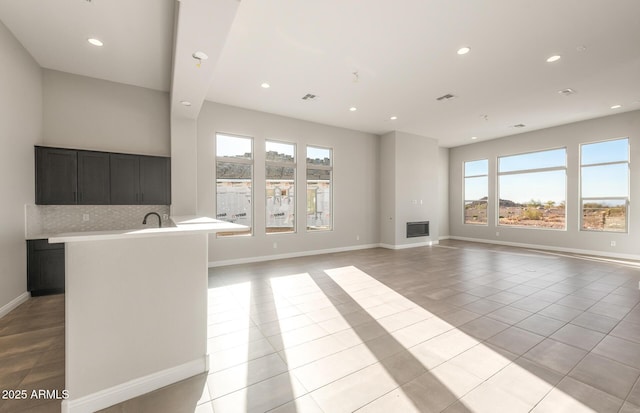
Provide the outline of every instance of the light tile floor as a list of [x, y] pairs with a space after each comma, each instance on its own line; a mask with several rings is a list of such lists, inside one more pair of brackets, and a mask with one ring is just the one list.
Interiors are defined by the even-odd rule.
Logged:
[[[640, 265], [457, 241], [445, 241], [439, 246], [397, 251], [374, 249], [211, 269], [209, 277], [209, 333], [210, 372], [110, 408], [104, 412], [384, 412], [640, 412]], [[4, 364], [3, 347], [0, 326], [0, 359]]]

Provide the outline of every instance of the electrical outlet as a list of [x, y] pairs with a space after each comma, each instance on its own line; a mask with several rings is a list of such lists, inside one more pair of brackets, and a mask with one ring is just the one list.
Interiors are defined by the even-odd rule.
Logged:
[[500, 232], [496, 232], [496, 236], [499, 237], [500, 236]]
[[163, 214], [162, 216], [165, 221], [169, 219], [169, 218], [168, 214]]
[[616, 241], [611, 241], [610, 244], [611, 247], [616, 247]]
[[274, 242], [273, 244], [273, 248], [276, 249], [277, 249], [277, 242]]
[[85, 222], [90, 220], [90, 215], [88, 214], [83, 214], [82, 216], [82, 220]]
[[358, 241], [360, 240], [360, 236], [358, 234], [356, 237], [357, 242]]

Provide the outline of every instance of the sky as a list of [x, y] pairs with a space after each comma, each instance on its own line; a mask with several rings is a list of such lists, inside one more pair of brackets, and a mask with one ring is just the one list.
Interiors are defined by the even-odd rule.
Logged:
[[[581, 189], [583, 197], [599, 197], [603, 198], [628, 196], [629, 178], [629, 168], [627, 163], [620, 164], [598, 165], [604, 163], [628, 160], [629, 144], [626, 138], [589, 144], [581, 145]], [[557, 204], [566, 200], [566, 169], [548, 171], [500, 175], [498, 179], [500, 198], [524, 204], [532, 199], [541, 202], [553, 201]], [[498, 167], [500, 172], [514, 172], [534, 169], [566, 167], [566, 148], [502, 157], [498, 158]], [[465, 200], [474, 200], [487, 196], [488, 177], [466, 178], [465, 193]], [[465, 162], [465, 176], [482, 175], [487, 174], [488, 160]]]
[[[216, 156], [221, 157], [234, 157], [248, 153], [252, 153], [252, 147], [253, 139], [246, 137], [231, 136], [220, 134], [216, 134]], [[266, 151], [277, 151], [280, 153], [294, 156], [295, 144], [273, 141], [266, 141]], [[309, 146], [307, 146], [307, 157], [313, 159], [320, 159], [331, 158], [331, 149]]]
[[[629, 164], [619, 164], [597, 165], [605, 163], [628, 160], [629, 147], [627, 138], [581, 145], [581, 185], [582, 197], [599, 197], [604, 198], [628, 196]], [[532, 199], [544, 203], [552, 201], [558, 204], [566, 200], [566, 169], [528, 173], [506, 174], [498, 176], [499, 198], [525, 204]], [[566, 148], [498, 157], [498, 168], [500, 173], [524, 171], [531, 169], [565, 168], [567, 163]], [[465, 162], [465, 176], [472, 176], [466, 179], [464, 200], [476, 200], [487, 196], [488, 176], [477, 176], [488, 174], [488, 159], [475, 161]], [[233, 157], [252, 152], [253, 139], [218, 134], [216, 144], [217, 156], [229, 156]], [[292, 155], [296, 145], [271, 141], [267, 141], [265, 150], [275, 150], [281, 153]], [[313, 159], [331, 158], [331, 149], [307, 146], [307, 157]]]

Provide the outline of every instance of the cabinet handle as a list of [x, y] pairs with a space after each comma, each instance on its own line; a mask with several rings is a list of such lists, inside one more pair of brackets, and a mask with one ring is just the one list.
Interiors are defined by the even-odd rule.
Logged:
[[144, 202], [144, 193], [141, 193], [141, 197], [140, 201], [141, 203]]
[[74, 202], [77, 202], [78, 200], [77, 193], [75, 190], [73, 193], [73, 198]]
[[135, 195], [135, 200], [137, 204], [139, 198], [139, 194], [137, 192]]

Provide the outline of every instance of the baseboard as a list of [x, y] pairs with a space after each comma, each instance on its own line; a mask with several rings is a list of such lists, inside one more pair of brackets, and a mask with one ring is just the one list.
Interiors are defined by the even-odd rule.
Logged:
[[196, 375], [206, 372], [208, 367], [208, 356], [206, 356], [178, 366], [157, 372], [150, 375], [138, 378], [104, 390], [75, 399], [69, 399], [62, 401], [62, 413], [91, 413], [142, 395]]
[[431, 246], [439, 244], [439, 241], [428, 241], [424, 242], [408, 244], [402, 244], [396, 245], [380, 243], [380, 247], [388, 249], [396, 250], [412, 248], [428, 246]]
[[439, 240], [446, 240], [451, 238], [452, 237], [448, 235], [446, 236], [441, 236], [440, 235]]
[[0, 318], [4, 317], [6, 315], [21, 304], [27, 301], [30, 297], [30, 293], [29, 292], [25, 292], [0, 308]]
[[627, 254], [606, 252], [594, 250], [589, 250], [570, 248], [552, 246], [535, 244], [522, 243], [502, 241], [483, 239], [465, 237], [451, 236], [450, 239], [465, 241], [484, 243], [518, 247], [534, 249], [546, 251], [551, 251], [585, 255], [609, 258], [614, 258], [630, 260], [640, 260], [640, 255], [634, 254]]
[[360, 245], [327, 249], [319, 250], [305, 251], [274, 255], [243, 258], [237, 259], [214, 261], [207, 263], [210, 268], [215, 267], [260, 262], [299, 257], [325, 254], [351, 251], [374, 248], [380, 247], [382, 244], [366, 244], [364, 245]]

